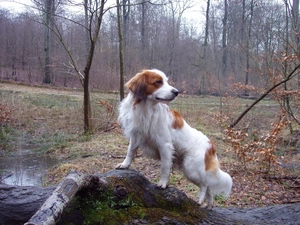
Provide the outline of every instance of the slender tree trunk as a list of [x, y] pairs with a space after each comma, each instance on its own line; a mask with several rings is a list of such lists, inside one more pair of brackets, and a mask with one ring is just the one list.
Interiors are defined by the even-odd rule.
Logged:
[[119, 0], [116, 0], [117, 6], [117, 13], [118, 27], [119, 45], [119, 51], [120, 69], [120, 100], [121, 102], [124, 98], [124, 67], [123, 50], [123, 37], [121, 29], [121, 24], [120, 5]]
[[[289, 34], [289, 7], [287, 1], [285, 1], [286, 5], [286, 14], [285, 39], [285, 53], [287, 57], [289, 54], [289, 44], [290, 46], [289, 39], [290, 39]], [[291, 112], [290, 101], [290, 97], [287, 95], [285, 96], [283, 96], [283, 106], [286, 110], [288, 113], [289, 121], [291, 118], [290, 114], [293, 112]], [[289, 75], [287, 74], [288, 68], [288, 63], [286, 59], [284, 62], [284, 76], [285, 78]], [[288, 125], [291, 135], [293, 132], [293, 130], [292, 123], [289, 123]], [[287, 91], [288, 89], [287, 83], [284, 83], [284, 90]]]
[[[88, 27], [89, 22], [89, 18], [88, 7], [89, 0], [84, 0], [84, 4], [85, 16], [85, 27]], [[89, 31], [90, 30], [86, 29], [85, 36], [86, 47], [85, 56], [86, 61], [88, 57], [88, 52], [90, 45], [89, 46], [90, 38]]]
[[205, 93], [204, 87], [205, 85], [204, 80], [206, 72], [206, 68], [207, 52], [208, 41], [209, 31], [209, 14], [210, 4], [210, 0], [207, 0], [206, 16], [205, 29], [205, 37], [204, 39], [203, 50], [202, 65], [203, 71], [200, 82], [200, 94]]
[[51, 82], [51, 77], [50, 58], [50, 31], [51, 15], [52, 9], [51, 11], [52, 1], [50, 0], [45, 0], [44, 3], [45, 3], [44, 16], [44, 24], [45, 22], [44, 29], [44, 64], [45, 62], [44, 69], [44, 76], [43, 83], [50, 84]]
[[122, 18], [121, 22], [122, 26], [121, 32], [122, 30], [123, 44], [123, 50], [124, 60], [125, 58], [127, 46], [128, 32], [128, 24], [130, 9], [130, 0], [121, 0], [123, 1], [122, 6]]
[[[251, 0], [250, 7], [250, 14], [249, 23], [247, 39], [246, 54], [246, 70], [245, 81], [245, 85], [248, 85], [249, 83], [249, 79], [250, 61], [250, 46], [251, 38], [252, 22], [254, 6], [254, 2], [255, 1]], [[245, 94], [246, 96], [250, 94], [249, 93], [245, 92], [244, 94]]]
[[[299, 56], [300, 54], [300, 33], [299, 12], [299, 0], [293, 0], [293, 10], [292, 8], [293, 23], [295, 38], [297, 53]], [[298, 72], [298, 89], [300, 89], [300, 72]]]
[[104, 11], [104, 5], [106, 1], [107, 0], [101, 0], [100, 6], [98, 12], [96, 20], [95, 30], [91, 36], [90, 46], [87, 59], [86, 65], [84, 69], [84, 77], [83, 81], [84, 93], [84, 130], [86, 134], [93, 132], [93, 127], [91, 119], [92, 117], [92, 113], [90, 100], [89, 83], [90, 75], [90, 71], [93, 60], [95, 47], [99, 36], [99, 33], [102, 22], [102, 19]]
[[146, 2], [143, 2], [141, 6], [142, 8], [142, 13], [141, 30], [141, 46], [142, 52], [141, 50], [142, 65], [145, 65], [146, 63], [146, 59], [145, 55], [146, 56], [145, 52], [146, 48], [145, 31], [145, 22], [146, 6]]
[[222, 47], [223, 51], [222, 56], [222, 74], [223, 80], [226, 76], [227, 64], [227, 29], [228, 11], [228, 1], [226, 0], [224, 0], [224, 12], [223, 23], [222, 40]]

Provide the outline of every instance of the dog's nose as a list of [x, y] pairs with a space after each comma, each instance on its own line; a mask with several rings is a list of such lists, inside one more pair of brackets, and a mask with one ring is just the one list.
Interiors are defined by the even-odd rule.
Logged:
[[178, 96], [179, 92], [177, 89], [173, 89], [172, 92], [175, 96]]

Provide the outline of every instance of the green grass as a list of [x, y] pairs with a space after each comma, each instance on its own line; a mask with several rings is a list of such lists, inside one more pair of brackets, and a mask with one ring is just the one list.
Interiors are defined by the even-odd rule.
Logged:
[[34, 106], [51, 109], [57, 109], [59, 108], [64, 109], [72, 107], [78, 107], [79, 101], [75, 98], [67, 96], [59, 95], [54, 95], [46, 94], [34, 95], [32, 94], [27, 96], [23, 99], [28, 103], [26, 104], [31, 104]]
[[[115, 166], [122, 161], [126, 154], [128, 143], [116, 122], [119, 99], [118, 94], [110, 93], [91, 92], [91, 100], [93, 112], [93, 124], [95, 128], [95, 133], [88, 136], [83, 135], [83, 94], [79, 92], [67, 91], [61, 92], [55, 89], [38, 89], [34, 88], [28, 89], [15, 85], [15, 91], [0, 90], [0, 102], [4, 103], [14, 110], [11, 115], [11, 121], [4, 126], [0, 127], [0, 145], [1, 149], [5, 148], [16, 149], [16, 141], [21, 135], [37, 151], [46, 152], [69, 162], [67, 167], [65, 162], [53, 169], [51, 179], [49, 183], [53, 184], [60, 181], [71, 168], [79, 169], [86, 173], [101, 173], [115, 168]], [[234, 174], [235, 182], [247, 182], [249, 177], [242, 179], [238, 175], [243, 173], [234, 151], [226, 151], [230, 146], [224, 139], [224, 128], [240, 115], [253, 101], [239, 98], [222, 98], [222, 105], [219, 97], [209, 96], [194, 96], [180, 95], [177, 99], [170, 103], [170, 108], [179, 111], [190, 125], [206, 134], [214, 143], [217, 149], [222, 168], [229, 173]], [[248, 138], [260, 137], [270, 131], [271, 123], [278, 122], [279, 108], [276, 102], [272, 100], [264, 100], [252, 109], [240, 122], [236, 128], [241, 129], [247, 128]], [[160, 179], [159, 162], [138, 156], [133, 163], [133, 167], [140, 171], [150, 180], [155, 183]], [[198, 191], [197, 187], [186, 181], [181, 172], [171, 174], [171, 185], [178, 188], [193, 197]], [[252, 204], [252, 200], [241, 191], [246, 185], [245, 183], [239, 194], [239, 190], [233, 191], [231, 196], [233, 204], [238, 201]], [[286, 160], [290, 157], [296, 162], [295, 156], [290, 154], [291, 149], [287, 150], [287, 146], [279, 146], [278, 154]], [[112, 111], [107, 110], [106, 105], [99, 101], [106, 101], [112, 107]], [[216, 199], [219, 205], [223, 205], [223, 198]], [[287, 129], [284, 134], [289, 138]], [[146, 216], [141, 212], [141, 218]], [[220, 109], [224, 110], [220, 116]], [[258, 167], [257, 163], [252, 167]], [[237, 184], [234, 188], [239, 187]]]
[[[13, 144], [16, 139], [16, 131], [11, 127], [6, 125], [2, 125], [1, 127], [0, 125], [0, 150], [3, 150], [6, 152], [7, 152], [11, 151], [14, 147], [14, 145]], [[1, 151], [0, 151], [0, 155], [1, 155]]]

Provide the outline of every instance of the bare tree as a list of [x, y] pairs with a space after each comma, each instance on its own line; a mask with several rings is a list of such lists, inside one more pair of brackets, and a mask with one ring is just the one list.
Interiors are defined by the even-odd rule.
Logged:
[[[299, 12], [299, 0], [293, 0], [292, 13], [292, 23], [296, 45], [296, 49], [298, 56], [300, 53], [300, 29]], [[298, 73], [298, 89], [300, 89], [300, 73]]]
[[168, 69], [167, 74], [170, 76], [174, 75], [174, 62], [175, 48], [177, 47], [178, 43], [179, 36], [181, 23], [183, 15], [184, 12], [188, 9], [192, 7], [192, 2], [189, 0], [183, 2], [178, 0], [174, 1], [170, 1], [168, 5], [167, 6], [169, 7], [171, 14], [171, 36], [169, 42], [168, 40], [169, 50]]
[[44, 68], [45, 73], [43, 83], [50, 84], [51, 82], [51, 71], [50, 52], [50, 29], [52, 26], [54, 18], [54, 8], [55, 0], [44, 0], [44, 12], [43, 10], [44, 16], [44, 20], [43, 22], [45, 26], [44, 27], [44, 59], [45, 63]]
[[202, 64], [203, 72], [204, 72], [201, 77], [200, 86], [200, 92], [203, 93], [205, 92], [204, 87], [204, 83], [206, 70], [207, 58], [208, 39], [209, 37], [209, 27], [210, 23], [209, 22], [210, 4], [210, 0], [207, 0], [206, 14], [205, 27], [205, 34], [203, 48]]
[[[124, 97], [124, 55], [123, 38], [124, 37], [123, 35], [121, 27], [121, 19], [120, 8], [121, 6], [119, 0], [116, 0], [117, 6], [117, 12], [118, 28], [119, 46], [119, 54], [120, 72], [120, 101], [122, 101]], [[123, 28], [124, 30], [124, 27], [127, 25], [124, 25]], [[124, 20], [123, 23], [125, 23]]]
[[[253, 16], [254, 6], [254, 2], [255, 1], [251, 0], [250, 5], [249, 25], [248, 28], [247, 42], [246, 51], [246, 70], [245, 81], [245, 85], [248, 85], [249, 81], [249, 77], [250, 63], [250, 51], [251, 47], [250, 44], [251, 38], [252, 24]], [[243, 93], [246, 95], [248, 95], [248, 93]]]
[[[62, 27], [57, 23], [53, 23], [53, 27], [51, 26], [46, 26], [53, 32], [60, 42], [64, 48], [68, 55], [70, 59], [70, 66], [75, 70], [77, 74], [81, 84], [84, 90], [84, 100], [83, 104], [84, 108], [84, 132], [87, 133], [93, 132], [92, 120], [92, 112], [91, 108], [89, 86], [90, 76], [90, 72], [92, 64], [96, 46], [98, 39], [104, 13], [106, 12], [104, 8], [106, 1], [104, 0], [88, 0], [83, 2], [85, 15], [85, 24], [81, 24], [80, 22], [74, 21], [67, 18], [61, 18], [64, 20], [71, 21], [85, 29], [88, 36], [89, 43], [84, 46], [90, 46], [85, 52], [81, 58], [85, 59], [85, 61], [82, 73], [77, 61], [76, 55], [72, 53], [72, 51], [65, 38], [63, 34], [64, 32]], [[47, 25], [47, 23], [44, 24]]]
[[228, 4], [227, 0], [224, 0], [224, 9], [223, 24], [222, 41], [222, 77], [224, 78], [226, 76], [227, 60], [227, 51], [228, 53], [227, 46], [227, 29], [228, 11]]

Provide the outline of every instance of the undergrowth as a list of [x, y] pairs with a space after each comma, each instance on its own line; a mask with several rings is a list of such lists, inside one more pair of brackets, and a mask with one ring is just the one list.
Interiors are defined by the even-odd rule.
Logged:
[[[270, 99], [263, 101], [246, 115], [234, 130], [227, 127], [239, 113], [250, 104], [253, 100], [228, 97], [223, 98], [210, 96], [203, 97], [183, 95], [178, 97], [175, 101], [170, 103], [170, 108], [179, 111], [190, 125], [200, 130], [214, 142], [221, 164], [221, 168], [232, 176], [234, 181], [233, 191], [229, 199], [225, 202], [221, 199], [216, 199], [217, 205], [246, 207], [257, 205], [264, 205], [279, 204], [296, 198], [297, 192], [292, 192], [290, 186], [297, 186], [298, 179], [292, 180], [288, 188], [277, 180], [266, 180], [265, 176], [267, 172], [269, 177], [273, 175], [290, 177], [290, 173], [277, 163], [283, 161], [281, 156], [285, 155], [285, 162], [293, 161], [299, 164], [299, 158], [296, 147], [292, 146], [295, 152], [287, 154], [289, 145], [282, 145], [282, 136], [287, 133], [287, 127], [290, 122], [289, 118], [283, 115], [276, 101]], [[71, 96], [62, 98], [56, 89], [52, 92], [48, 89], [43, 94], [29, 91], [20, 92], [18, 87], [14, 87], [19, 91], [11, 92], [1, 92], [0, 102], [10, 110], [0, 114], [8, 116], [10, 120], [1, 124], [0, 145], [10, 146], [15, 136], [14, 130], [20, 131], [17, 135], [24, 135], [30, 144], [39, 146], [42, 151], [57, 157], [67, 162], [58, 165], [49, 172], [49, 184], [56, 184], [63, 178], [70, 168], [77, 169], [87, 173], [101, 173], [112, 169], [123, 160], [126, 154], [128, 143], [116, 121], [118, 101], [115, 94], [91, 93], [92, 98], [93, 118], [95, 134], [87, 136], [83, 135], [83, 121], [82, 94], [74, 92], [62, 93]], [[142, 157], [140, 151], [131, 167], [141, 172], [152, 182], [158, 181], [160, 174], [160, 162]], [[173, 170], [171, 177], [171, 185], [187, 193], [189, 197], [196, 199], [199, 188], [186, 181], [181, 172]], [[298, 176], [296, 169], [292, 173], [293, 177]]]

